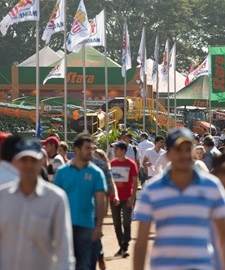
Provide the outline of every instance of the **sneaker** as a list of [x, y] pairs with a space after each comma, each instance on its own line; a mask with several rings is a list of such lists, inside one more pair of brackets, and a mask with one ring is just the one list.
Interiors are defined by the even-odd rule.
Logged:
[[116, 257], [124, 255], [123, 254], [123, 252], [121, 248], [120, 248], [118, 252], [114, 255]]
[[106, 269], [106, 264], [105, 263], [104, 256], [100, 256], [98, 260], [98, 263], [99, 269], [103, 270]]

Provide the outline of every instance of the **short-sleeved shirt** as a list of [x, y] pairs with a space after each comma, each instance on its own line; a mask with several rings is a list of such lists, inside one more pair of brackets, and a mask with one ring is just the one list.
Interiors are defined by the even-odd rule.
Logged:
[[144, 154], [145, 155], [143, 156], [148, 158], [148, 163], [149, 161], [152, 165], [150, 167], [146, 167], [148, 168], [148, 176], [154, 176], [154, 166], [157, 160], [161, 154], [165, 152], [165, 150], [164, 149], [160, 149], [157, 153], [155, 149], [156, 148], [149, 148], [151, 149], [147, 149]]
[[[117, 157], [111, 161], [111, 163], [112, 171], [114, 180], [118, 191], [118, 194], [120, 201], [125, 201], [129, 199], [129, 198], [133, 193], [133, 177], [137, 177], [138, 175], [138, 171], [137, 166], [135, 162], [129, 158], [127, 158], [123, 161], [119, 161]], [[113, 198], [114, 197], [109, 198], [112, 200]]]
[[207, 270], [213, 270], [212, 254], [209, 253], [210, 235], [210, 222], [215, 219], [225, 218], [225, 195], [223, 187], [217, 178], [208, 174], [195, 172], [195, 177], [190, 185], [182, 191], [169, 179], [168, 170], [163, 176], [159, 176], [154, 177], [152, 182], [146, 184], [143, 190], [135, 212], [134, 219], [145, 222], [156, 222], [156, 237], [151, 255], [150, 265], [152, 270], [192, 269]]
[[63, 166], [58, 169], [56, 175], [54, 183], [65, 191], [68, 197], [70, 206], [71, 213], [72, 225], [79, 226], [87, 228], [94, 228], [95, 204], [95, 196], [96, 192], [104, 191], [104, 193], [107, 189], [105, 177], [102, 170], [93, 163], [89, 162], [87, 166], [83, 167], [82, 169], [78, 169], [69, 162]]
[[98, 158], [94, 157], [92, 157], [91, 161], [102, 170], [105, 176], [107, 187], [107, 191], [111, 193], [114, 193], [115, 192], [113, 183], [112, 172], [109, 168], [108, 164], [102, 160]]

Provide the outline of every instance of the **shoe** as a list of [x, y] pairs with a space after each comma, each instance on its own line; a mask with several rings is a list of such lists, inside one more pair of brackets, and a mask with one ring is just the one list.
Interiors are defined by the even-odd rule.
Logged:
[[106, 264], [105, 263], [104, 256], [100, 256], [98, 260], [98, 263], [99, 269], [103, 270], [106, 269]]
[[122, 258], [126, 258], [127, 257], [131, 255], [126, 251], [122, 251]]
[[124, 255], [122, 254], [123, 252], [121, 248], [120, 248], [118, 252], [113, 256], [118, 257]]

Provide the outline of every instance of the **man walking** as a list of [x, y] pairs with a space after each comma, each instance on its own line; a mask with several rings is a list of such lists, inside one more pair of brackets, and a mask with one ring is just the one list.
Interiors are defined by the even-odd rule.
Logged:
[[[58, 169], [54, 183], [66, 191], [68, 197], [71, 211], [73, 234], [74, 249], [76, 260], [76, 270], [90, 269], [92, 241], [97, 241], [102, 235], [102, 231], [101, 233], [103, 219], [105, 214], [106, 200], [105, 192], [107, 190], [105, 178], [102, 170], [90, 161], [92, 157], [92, 152], [93, 140], [91, 135], [87, 133], [79, 133], [74, 142], [74, 158], [69, 162], [60, 168]], [[95, 220], [95, 213], [96, 215], [96, 223]]]
[[9, 135], [3, 142], [1, 146], [1, 151], [0, 170], [0, 176], [1, 174], [0, 181], [0, 185], [3, 184], [8, 183], [16, 179], [17, 181], [19, 178], [19, 172], [16, 167], [12, 164], [13, 158], [15, 154], [15, 150], [16, 144], [23, 138], [18, 135]]
[[213, 158], [217, 157], [221, 155], [221, 152], [216, 148], [215, 144], [215, 140], [213, 136], [212, 135], [208, 135], [204, 138], [203, 143], [203, 145], [206, 152], [205, 153], [203, 161], [207, 167], [210, 172], [213, 168], [212, 165]]
[[139, 158], [140, 169], [139, 172], [139, 176], [141, 183], [141, 185], [143, 185], [145, 181], [148, 177], [147, 173], [143, 164], [144, 155], [146, 150], [152, 148], [154, 148], [154, 143], [148, 140], [148, 134], [146, 132], [142, 132], [140, 136], [140, 142], [138, 146]]
[[[114, 227], [116, 234], [117, 239], [120, 249], [114, 256], [119, 256], [126, 257], [130, 254], [127, 253], [130, 239], [131, 241], [131, 219], [132, 211], [135, 200], [137, 188], [138, 178], [138, 172], [136, 163], [132, 160], [126, 157], [127, 145], [124, 141], [119, 141], [114, 144], [115, 154], [116, 158], [111, 161], [112, 172], [114, 181], [115, 181], [118, 192], [119, 202], [113, 197], [111, 197], [110, 202]], [[123, 229], [121, 228], [123, 223]], [[123, 220], [121, 219], [123, 215]]]
[[148, 173], [147, 179], [149, 179], [153, 177], [155, 173], [154, 168], [154, 166], [157, 160], [161, 154], [165, 152], [165, 150], [163, 149], [165, 145], [165, 138], [162, 136], [156, 136], [155, 141], [155, 146], [152, 148], [147, 149], [144, 154], [143, 162], [143, 166], [147, 167]]
[[41, 166], [41, 161], [42, 155], [40, 143], [33, 139], [22, 139], [16, 146], [13, 162], [18, 169], [20, 174], [19, 181], [14, 181], [0, 187], [0, 269], [7, 269], [14, 270], [18, 269], [67, 270], [74, 270], [74, 261], [72, 241], [72, 235], [69, 206], [66, 195], [62, 190], [46, 182], [39, 177]]
[[135, 219], [139, 221], [138, 234], [134, 252], [133, 267], [134, 270], [143, 270], [147, 247], [149, 231], [153, 222], [156, 224], [156, 238], [152, 249], [150, 265], [151, 270], [160, 269], [172, 270], [176, 269], [183, 270], [195, 269], [200, 270], [214, 270], [212, 256], [209, 249], [210, 241], [210, 224], [212, 220], [218, 232], [220, 243], [220, 249], [224, 262], [225, 256], [225, 194], [222, 186], [218, 179], [209, 174], [201, 173], [193, 167], [192, 154], [193, 142], [194, 138], [190, 130], [183, 128], [170, 131], [166, 140], [167, 150], [167, 156], [171, 163], [171, 167], [161, 176], [159, 175], [155, 177], [146, 185], [142, 191], [141, 197], [135, 213]]
[[52, 182], [54, 181], [55, 174], [59, 166], [66, 164], [62, 156], [58, 153], [59, 141], [57, 137], [55, 136], [51, 136], [46, 139], [47, 140], [42, 141], [42, 145], [43, 144], [48, 155], [48, 164], [47, 168], [48, 176], [49, 181]]

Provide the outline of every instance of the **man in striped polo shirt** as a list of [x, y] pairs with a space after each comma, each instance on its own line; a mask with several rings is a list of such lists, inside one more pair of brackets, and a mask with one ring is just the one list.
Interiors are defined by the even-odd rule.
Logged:
[[167, 158], [171, 161], [171, 165], [162, 176], [155, 176], [150, 183], [147, 184], [142, 191], [140, 200], [137, 206], [134, 218], [139, 221], [138, 235], [135, 247], [133, 265], [133, 270], [143, 270], [146, 253], [149, 232], [152, 224], [156, 223], [156, 236], [151, 253], [151, 257], [150, 264], [151, 270], [216, 270], [212, 259], [213, 255], [210, 248], [210, 223], [214, 222], [220, 242], [221, 259], [225, 262], [225, 195], [224, 190], [218, 179], [209, 174], [201, 173], [193, 167], [192, 154], [193, 136], [190, 130], [183, 128], [170, 131], [166, 140], [167, 150]]

